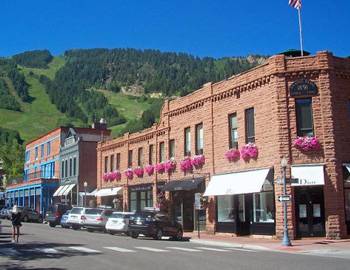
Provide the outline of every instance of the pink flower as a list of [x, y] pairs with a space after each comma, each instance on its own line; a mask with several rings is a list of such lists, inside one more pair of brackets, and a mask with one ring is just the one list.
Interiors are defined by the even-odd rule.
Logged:
[[146, 173], [150, 176], [153, 175], [154, 171], [154, 166], [152, 165], [147, 165], [145, 168]]
[[134, 173], [138, 176], [136, 177], [142, 178], [144, 174], [144, 169], [140, 167], [138, 167], [134, 169]]
[[293, 146], [302, 151], [306, 152], [311, 151], [318, 150], [322, 147], [321, 146], [318, 139], [315, 137], [297, 137], [293, 142]]
[[109, 176], [108, 173], [104, 173], [103, 176], [103, 180], [107, 182], [109, 180]]
[[240, 154], [243, 160], [248, 161], [252, 158], [253, 159], [257, 158], [258, 154], [258, 150], [255, 144], [251, 143], [249, 143], [245, 145], [241, 148]]
[[225, 157], [231, 162], [234, 161], [238, 161], [240, 157], [240, 151], [237, 149], [232, 148], [234, 149], [230, 149], [225, 153]]
[[128, 168], [128, 169], [124, 171], [125, 175], [127, 178], [128, 179], [130, 180], [133, 179], [133, 172], [132, 168]]
[[191, 160], [191, 158], [187, 156], [187, 157], [184, 158], [180, 163], [180, 167], [181, 171], [185, 172], [185, 173], [187, 172], [191, 172], [193, 170], [193, 166]]
[[205, 163], [205, 159], [204, 155], [195, 155], [191, 161], [192, 166], [193, 166], [197, 169], [198, 169], [202, 168]]
[[162, 163], [158, 163], [156, 166], [156, 168], [155, 168], [157, 173], [163, 174], [165, 170], [165, 166], [164, 162], [160, 162]]
[[121, 173], [117, 170], [118, 171], [110, 172], [109, 175], [109, 180], [114, 181], [112, 180], [117, 180], [117, 181], [121, 180]]
[[167, 173], [171, 173], [175, 171], [176, 167], [176, 161], [173, 159], [171, 159], [167, 161], [164, 164], [164, 168]]

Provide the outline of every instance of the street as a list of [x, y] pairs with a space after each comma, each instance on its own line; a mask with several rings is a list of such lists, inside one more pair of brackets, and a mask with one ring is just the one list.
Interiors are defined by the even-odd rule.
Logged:
[[46, 224], [23, 223], [21, 236], [18, 244], [10, 243], [10, 222], [2, 220], [2, 231], [0, 241], [0, 269], [8, 270], [17, 269], [49, 269], [53, 270], [74, 269], [141, 269], [146, 270], [167, 269], [171, 270], [182, 269], [194, 270], [201, 269], [207, 270], [218, 269], [266, 269], [270, 270], [277, 269], [318, 269], [349, 269], [350, 260], [323, 256], [299, 255], [241, 248], [226, 247], [196, 243], [187, 240], [179, 242], [166, 239], [159, 241], [145, 238], [133, 239], [129, 237], [99, 233], [90, 233], [84, 230], [75, 231], [58, 227], [52, 229]]

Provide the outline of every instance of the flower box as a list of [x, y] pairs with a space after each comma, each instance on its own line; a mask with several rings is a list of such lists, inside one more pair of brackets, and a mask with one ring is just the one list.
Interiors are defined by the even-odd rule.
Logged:
[[117, 170], [115, 171], [110, 173], [110, 177], [112, 181], [113, 180], [120, 181], [121, 179], [121, 173]]
[[150, 176], [153, 175], [155, 167], [154, 169], [154, 165], [147, 165], [145, 168], [146, 173]]
[[138, 167], [134, 169], [134, 171], [135, 175], [139, 178], [142, 178], [144, 174], [144, 169], [140, 167]]
[[301, 151], [306, 152], [319, 150], [321, 147], [319, 140], [315, 137], [314, 136], [312, 137], [297, 137], [293, 142], [293, 146]]
[[105, 182], [109, 181], [109, 173], [104, 173], [103, 175], [103, 179]]
[[175, 171], [176, 167], [176, 161], [173, 159], [171, 159], [167, 161], [164, 164], [164, 168], [167, 173], [171, 173]]
[[245, 145], [241, 148], [240, 154], [243, 160], [248, 161], [251, 159], [256, 159], [258, 156], [258, 150], [257, 146], [253, 143], [249, 143]]
[[160, 164], [159, 162], [156, 166], [156, 168], [155, 168], [157, 173], [162, 174], [165, 172], [165, 165], [162, 161]]
[[184, 158], [180, 163], [180, 167], [181, 171], [186, 172], [184, 173], [188, 172], [192, 172], [193, 168], [192, 162], [190, 156], [189, 158], [188, 156]]
[[125, 172], [124, 172], [126, 177], [128, 178], [126, 179], [132, 180], [133, 178], [133, 169], [131, 168], [127, 168], [129, 169], [125, 170]]
[[233, 162], [238, 161], [240, 158], [240, 151], [238, 149], [232, 148], [233, 149], [229, 149], [225, 154], [225, 158], [226, 157], [228, 161]]
[[192, 158], [191, 162], [192, 166], [193, 166], [197, 169], [201, 169], [205, 163], [205, 156], [203, 155], [196, 155]]

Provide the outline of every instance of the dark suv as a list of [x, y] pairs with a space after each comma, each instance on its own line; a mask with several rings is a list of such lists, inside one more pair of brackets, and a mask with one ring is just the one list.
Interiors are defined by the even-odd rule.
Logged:
[[148, 211], [145, 210], [140, 212], [136, 212], [134, 216], [130, 217], [128, 231], [132, 238], [137, 238], [141, 234], [159, 240], [164, 236], [169, 236], [173, 238], [171, 239], [181, 240], [183, 236], [183, 229], [181, 224], [175, 221], [172, 221], [168, 215], [164, 213], [157, 211]]
[[72, 208], [70, 205], [65, 204], [61, 204], [57, 203], [59, 204], [52, 205], [46, 213], [45, 220], [46, 221], [47, 221], [50, 227], [55, 227], [56, 225], [60, 225], [61, 218], [64, 213]]
[[37, 211], [28, 207], [18, 207], [18, 209], [21, 213], [21, 217], [22, 221], [26, 222], [30, 222], [29, 221], [42, 223], [43, 220], [41, 214]]

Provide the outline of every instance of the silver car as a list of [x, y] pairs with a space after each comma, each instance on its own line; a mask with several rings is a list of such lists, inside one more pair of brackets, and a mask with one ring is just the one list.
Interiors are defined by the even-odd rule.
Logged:
[[111, 233], [109, 234], [120, 233], [124, 233], [128, 235], [128, 229], [129, 221], [131, 216], [134, 215], [134, 212], [114, 212], [110, 217], [107, 222], [105, 227], [107, 232]]
[[96, 230], [104, 231], [105, 230], [105, 226], [108, 220], [108, 219], [112, 214], [112, 213], [116, 211], [115, 209], [111, 209], [91, 208], [86, 208], [84, 214], [82, 217], [83, 222], [82, 225], [90, 232], [92, 232]]
[[81, 228], [83, 223], [84, 215], [86, 209], [82, 207], [73, 207], [70, 212], [67, 219], [67, 225], [71, 227], [72, 229], [77, 230]]

